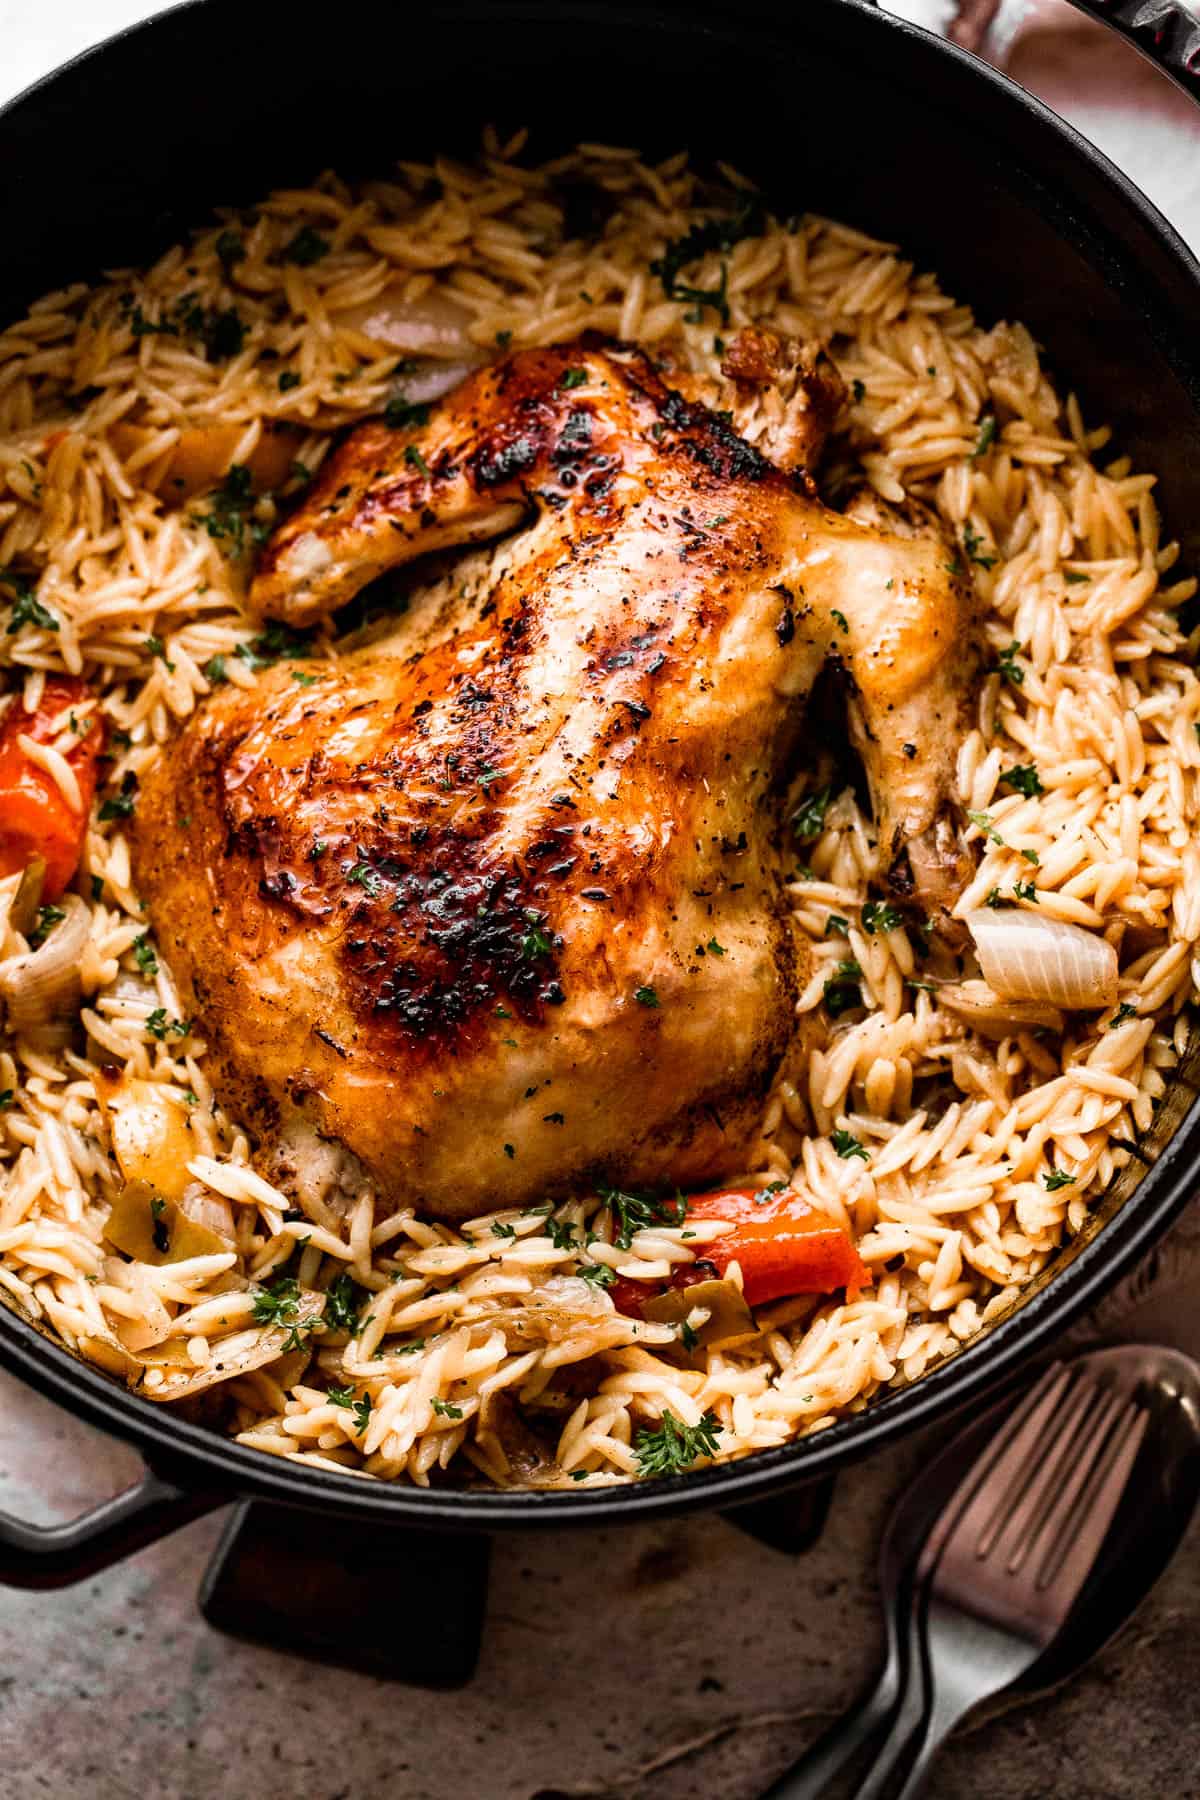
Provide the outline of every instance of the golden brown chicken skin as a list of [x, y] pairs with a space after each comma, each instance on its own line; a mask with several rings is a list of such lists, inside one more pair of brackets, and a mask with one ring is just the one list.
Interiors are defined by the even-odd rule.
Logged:
[[327, 664], [276, 666], [249, 693], [225, 688], [200, 710], [146, 781], [137, 817], [135, 863], [159, 940], [215, 1054], [221, 1098], [268, 1143], [283, 1141], [274, 1172], [295, 1167], [298, 1145], [333, 1139], [360, 1159], [389, 1200], [449, 1218], [534, 1202], [597, 1181], [696, 1187], [747, 1166], [764, 1096], [791, 1036], [804, 956], [780, 902], [779, 793], [806, 694], [825, 662], [837, 657], [856, 686], [857, 732], [892, 860], [946, 826], [956, 738], [974, 666], [974, 612], [935, 532], [899, 534], [828, 511], [716, 414], [672, 392], [643, 355], [576, 346], [518, 354], [477, 374], [407, 432], [369, 423], [351, 435], [269, 546], [250, 596], [262, 614], [304, 625], [339, 607], [378, 573], [429, 552], [509, 532], [481, 579], [421, 596], [389, 636]]

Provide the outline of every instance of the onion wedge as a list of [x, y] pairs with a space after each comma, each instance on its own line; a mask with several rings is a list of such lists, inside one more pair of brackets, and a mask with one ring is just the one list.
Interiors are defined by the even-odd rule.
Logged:
[[966, 915], [966, 923], [974, 941], [983, 975], [994, 993], [1003, 999], [1040, 1002], [1070, 1010], [1100, 1009], [1112, 1005], [1117, 999], [1118, 963], [1116, 951], [1106, 939], [1079, 926], [1039, 916], [1028, 911], [977, 909]]

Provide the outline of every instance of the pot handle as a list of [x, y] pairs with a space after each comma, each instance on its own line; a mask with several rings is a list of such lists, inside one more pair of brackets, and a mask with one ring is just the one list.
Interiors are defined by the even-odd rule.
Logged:
[[130, 1555], [229, 1501], [227, 1496], [182, 1491], [147, 1468], [131, 1487], [74, 1519], [58, 1525], [40, 1526], [0, 1512], [0, 1584], [23, 1589], [46, 1590], [70, 1585]]
[[1077, 9], [1107, 25], [1129, 41], [1148, 59], [1194, 99], [1200, 102], [1200, 18], [1181, 0], [1071, 0]]

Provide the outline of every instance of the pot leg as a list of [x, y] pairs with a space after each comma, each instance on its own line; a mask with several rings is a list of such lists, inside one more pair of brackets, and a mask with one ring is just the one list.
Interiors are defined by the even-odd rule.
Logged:
[[827, 1477], [777, 1497], [751, 1502], [725, 1511], [722, 1516], [730, 1523], [770, 1548], [789, 1554], [799, 1554], [813, 1547], [820, 1539], [833, 1495], [835, 1478]]
[[[326, 1515], [258, 1502], [244, 1502], [235, 1507], [200, 1589], [200, 1609], [213, 1628], [291, 1653], [387, 1679], [440, 1688], [460, 1686], [471, 1679], [478, 1657], [486, 1603], [490, 1539], [478, 1534], [435, 1533], [331, 1521]], [[419, 1632], [399, 1631], [397, 1619], [419, 1620]]]

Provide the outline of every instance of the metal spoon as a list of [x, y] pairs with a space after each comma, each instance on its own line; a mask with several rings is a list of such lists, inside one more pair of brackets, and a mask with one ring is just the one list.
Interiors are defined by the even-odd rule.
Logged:
[[[1071, 1360], [1123, 1396], [1135, 1396], [1148, 1413], [1145, 1436], [1131, 1480], [1097, 1559], [1061, 1631], [1031, 1666], [977, 1710], [990, 1717], [1066, 1681], [1120, 1630], [1169, 1563], [1188, 1525], [1200, 1493], [1200, 1367], [1179, 1352], [1154, 1346], [1128, 1345], [1095, 1351]], [[881, 1549], [880, 1575], [887, 1616], [887, 1655], [874, 1691], [843, 1721], [824, 1735], [763, 1800], [816, 1800], [829, 1793], [832, 1780], [891, 1719], [860, 1799], [883, 1792], [891, 1772], [911, 1758], [911, 1743], [928, 1722], [929, 1697], [921, 1650], [921, 1609], [914, 1601], [916, 1566], [938, 1525], [944, 1538], [956, 1513], [944, 1514], [967, 1470], [978, 1460], [975, 1483], [986, 1474], [989, 1449], [1013, 1414], [1013, 1390], [952, 1442], [915, 1481], [890, 1521]]]

